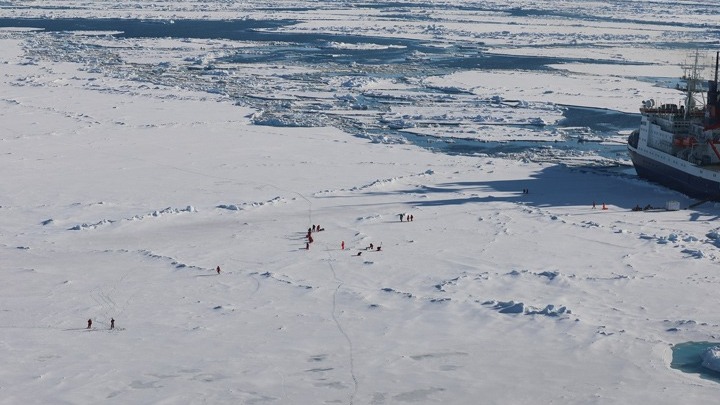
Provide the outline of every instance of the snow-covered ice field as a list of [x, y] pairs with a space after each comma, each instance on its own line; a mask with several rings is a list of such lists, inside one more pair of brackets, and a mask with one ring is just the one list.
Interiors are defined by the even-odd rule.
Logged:
[[[402, 140], [394, 127], [440, 139], [563, 141], [573, 129], [559, 127], [566, 105], [633, 114], [644, 98], [679, 99], [673, 86], [689, 49], [717, 49], [717, 15], [700, 3], [547, 1], [442, 3], [229, 2], [209, 1], [169, 2], [2, 2], [0, 18], [112, 18], [172, 20], [297, 20], [272, 31], [368, 36], [366, 43], [324, 43], [335, 50], [375, 51], [388, 37], [439, 47], [480, 42], [483, 53], [524, 61], [526, 69], [445, 67], [430, 71], [403, 71], [403, 63], [325, 64], [304, 60], [240, 62], [222, 58], [247, 50], [290, 46], [219, 38], [118, 38], [106, 32], [55, 32], [17, 28], [0, 28], [0, 354], [0, 404], [198, 404], [431, 404], [707, 404], [717, 402], [720, 383], [671, 368], [673, 345], [720, 341], [720, 316], [717, 311], [720, 255], [720, 207], [710, 202], [690, 209], [692, 199], [634, 177], [631, 168], [610, 171], [574, 162], [579, 156], [567, 151], [547, 160], [546, 151], [531, 148], [508, 154], [446, 153]], [[670, 200], [680, 201], [681, 211], [630, 211], [635, 205], [662, 207]], [[719, 350], [706, 353], [707, 370], [718, 367]], [[315, 224], [323, 228], [306, 250], [306, 232]], [[581, 161], [608, 163], [591, 150], [584, 152]], [[527, 56], [548, 61], [548, 66], [530, 67]], [[588, 122], [578, 133], [600, 137]]]

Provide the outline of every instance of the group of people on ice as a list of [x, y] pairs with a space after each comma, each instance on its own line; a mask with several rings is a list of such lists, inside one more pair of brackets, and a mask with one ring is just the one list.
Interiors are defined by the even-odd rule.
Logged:
[[[307, 241], [306, 244], [306, 249], [310, 250], [309, 249], [310, 245], [314, 241], [313, 237], [313, 233], [326, 230], [319, 225], [312, 225], [308, 230], [306, 236]], [[406, 221], [407, 222], [411, 222], [414, 220], [414, 216], [410, 214], [399, 213], [400, 222]], [[372, 242], [363, 250], [377, 251], [381, 251], [381, 245], [375, 246]], [[91, 330], [93, 322], [91, 318], [87, 320], [87, 325], [86, 329]], [[110, 330], [115, 330], [115, 322], [114, 318], [111, 318], [110, 323]], [[215, 270], [218, 275], [220, 275], [222, 269], [218, 265]], [[343, 240], [341, 243], [341, 250], [345, 250], [345, 243]], [[358, 257], [363, 253], [359, 250], [357, 254]]]
[[[370, 243], [369, 246], [364, 249], [365, 251], [369, 250], [371, 251], [375, 250], [375, 247], [373, 243]], [[344, 250], [345, 248], [345, 243], [343, 240], [341, 243], [341, 250]], [[381, 251], [381, 247], [379, 244], [376, 248], [376, 251]], [[363, 251], [358, 251], [356, 255], [354, 256], [361, 256], [362, 252]]]
[[[318, 225], [312, 225], [312, 227], [308, 229], [307, 233], [305, 237], [307, 240], [305, 248], [308, 251], [310, 247], [310, 244], [314, 241], [313, 237], [313, 233], [326, 230]], [[398, 215], [401, 222], [410, 222], [414, 221], [414, 215], [402, 213]], [[372, 251], [376, 249], [377, 252], [381, 251], [381, 246], [375, 247], [373, 243], [369, 243], [371, 244], [363, 250], [367, 251], [368, 250]], [[341, 250], [345, 250], [345, 241], [341, 241]], [[360, 250], [355, 256], [359, 256], [363, 253]]]
[[414, 216], [410, 214], [400, 213], [402, 214], [398, 214], [399, 218], [400, 218], [400, 222], [403, 222], [404, 218], [407, 222], [410, 222], [414, 220]]
[[[86, 329], [92, 329], [92, 318], [91, 318], [87, 320], [87, 325]], [[115, 322], [114, 318], [111, 318], [110, 323], [110, 328], [111, 330], [115, 329]]]
[[320, 225], [312, 225], [312, 227], [308, 229], [306, 236], [306, 240], [307, 238], [308, 240], [306, 243], [306, 250], [309, 250], [310, 245], [314, 240], [312, 236], [312, 233], [322, 231], [326, 230], [325, 229], [320, 227]]

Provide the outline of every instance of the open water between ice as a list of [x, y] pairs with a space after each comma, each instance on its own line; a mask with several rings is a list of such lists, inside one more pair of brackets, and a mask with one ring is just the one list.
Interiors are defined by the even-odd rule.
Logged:
[[[561, 161], [567, 157], [600, 156], [606, 159], [600, 166], [628, 161], [624, 139], [617, 132], [635, 129], [639, 123], [639, 114], [557, 105], [557, 113], [565, 117], [556, 123], [533, 122], [523, 119], [508, 123], [476, 123], [469, 116], [459, 118], [441, 114], [439, 121], [433, 122], [437, 117], [420, 117], [392, 116], [390, 107], [395, 103], [443, 108], [447, 111], [459, 111], [506, 102], [500, 98], [492, 100], [479, 100], [463, 89], [433, 87], [421, 84], [425, 78], [471, 69], [502, 70], [547, 70], [549, 64], [574, 62], [591, 63], [616, 63], [605, 60], [500, 55], [489, 53], [483, 43], [469, 38], [465, 42], [441, 43], [406, 38], [357, 35], [350, 33], [295, 32], [286, 30], [296, 22], [291, 20], [162, 20], [65, 18], [61, 19], [0, 19], [0, 27], [33, 27], [57, 34], [42, 40], [57, 42], [31, 47], [36, 56], [92, 63], [95, 70], [114, 75], [124, 75], [166, 86], [179, 86], [229, 95], [240, 105], [246, 105], [261, 111], [253, 121], [258, 125], [283, 126], [336, 126], [352, 134], [384, 142], [412, 143], [435, 151], [455, 154], [522, 155], [538, 155], [548, 160]], [[75, 31], [111, 32], [114, 38], [171, 38], [224, 39], [244, 42], [244, 47], [217, 56], [193, 69], [162, 65], [142, 66], [138, 64], [120, 66], [107, 54], [113, 50], [83, 44], [66, 33]], [[222, 65], [272, 64], [308, 67], [304, 73], [290, 73], [272, 78], [272, 82], [233, 79]], [[380, 80], [389, 79], [412, 83], [415, 87], [402, 95], [365, 93], [328, 84], [328, 79], [334, 77], [345, 79]], [[478, 136], [492, 124], [537, 134], [531, 140], [487, 141]], [[296, 88], [299, 82], [311, 92], [349, 92], [336, 95], [335, 99], [264, 98], [262, 94], [274, 94], [275, 90]], [[472, 125], [466, 137], [461, 130], [449, 136], [433, 134], [433, 128], [467, 125]], [[351, 114], [335, 113], [347, 109], [371, 111], [361, 119]], [[432, 130], [418, 133], [409, 129], [424, 126]], [[381, 3], [377, 7], [390, 7], [393, 3]]]

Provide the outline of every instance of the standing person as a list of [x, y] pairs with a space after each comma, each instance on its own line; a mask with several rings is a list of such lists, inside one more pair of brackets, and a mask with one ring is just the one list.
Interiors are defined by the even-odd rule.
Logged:
[[88, 319], [87, 324], [87, 329], [91, 329], [92, 325], [92, 319]]
[[221, 271], [220, 266], [217, 266], [216, 271], [218, 275], [222, 272]]
[[111, 318], [110, 328], [111, 330], [115, 328], [115, 322], [114, 318]]
[[345, 246], [345, 242], [343, 240], [341, 243], [341, 250], [344, 250]]
[[403, 222], [404, 216], [404, 215], [402, 212], [400, 215], [399, 213], [400, 221], [401, 222]]
[[596, 203], [594, 200], [592, 203], [592, 209], [596, 209]]

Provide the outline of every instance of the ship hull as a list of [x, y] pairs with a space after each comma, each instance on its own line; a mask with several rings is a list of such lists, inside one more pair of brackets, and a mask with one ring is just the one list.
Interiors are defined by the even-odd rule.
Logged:
[[630, 156], [638, 176], [678, 191], [690, 197], [698, 199], [720, 201], [720, 180], [716, 181], [697, 176], [643, 155], [633, 148], [629, 148]]

